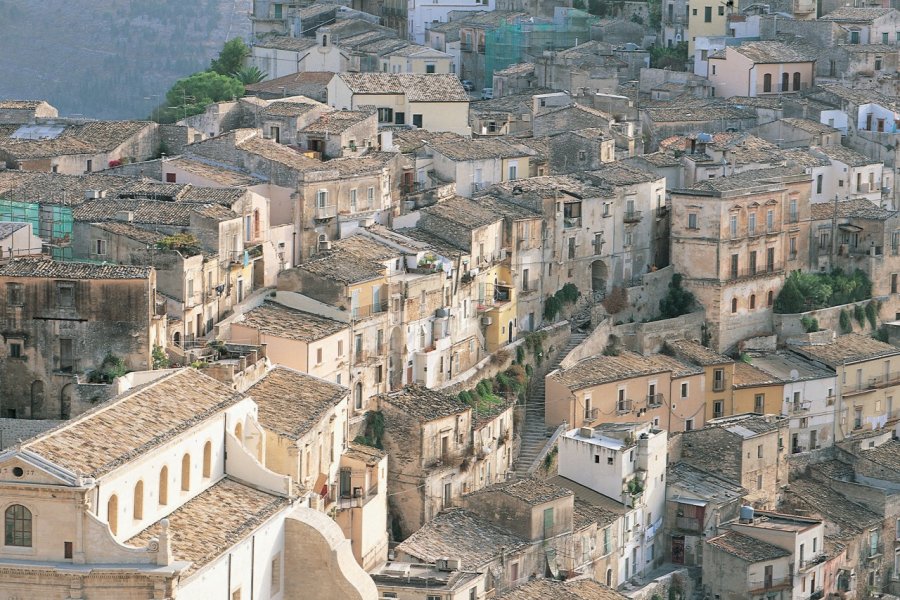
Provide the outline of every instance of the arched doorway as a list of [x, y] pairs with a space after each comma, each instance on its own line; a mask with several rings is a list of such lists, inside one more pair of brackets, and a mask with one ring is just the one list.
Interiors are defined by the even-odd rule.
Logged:
[[514, 323], [511, 319], [508, 324], [508, 343], [512, 343], [513, 342], [515, 337], [514, 334]]
[[600, 300], [605, 296], [608, 277], [608, 268], [604, 261], [600, 260], [597, 260], [591, 263], [591, 284], [593, 295], [595, 300]]
[[45, 387], [43, 381], [35, 380], [32, 384], [31, 389], [30, 418], [40, 418], [43, 416], [44, 404], [44, 391]]
[[71, 414], [74, 395], [74, 384], [70, 383], [63, 387], [60, 393], [60, 418], [64, 420], [71, 418]]
[[118, 499], [117, 495], [113, 495], [109, 498], [107, 507], [109, 528], [114, 536], [117, 534], [118, 524]]
[[173, 336], [173, 341], [174, 345], [180, 347], [181, 345], [181, 333], [177, 331], [176, 331]]

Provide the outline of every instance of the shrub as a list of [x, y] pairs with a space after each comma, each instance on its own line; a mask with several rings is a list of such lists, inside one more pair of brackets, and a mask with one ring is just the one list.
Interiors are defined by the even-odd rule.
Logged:
[[861, 305], [857, 304], [854, 308], [854, 317], [858, 324], [863, 328], [865, 327], [866, 319], [865, 310]]
[[793, 275], [788, 278], [783, 287], [777, 296], [774, 303], [774, 312], [781, 314], [793, 314], [803, 312], [806, 306], [804, 297], [799, 290], [795, 279]]
[[562, 304], [558, 298], [555, 296], [548, 296], [545, 303], [543, 314], [545, 320], [548, 321], [553, 322], [562, 309]]
[[565, 303], [571, 304], [576, 302], [580, 297], [580, 292], [577, 287], [572, 283], [566, 283], [556, 294], [558, 299]]
[[628, 305], [627, 291], [623, 287], [615, 286], [601, 303], [606, 311], [610, 314], [613, 315], [618, 313], [625, 309]]
[[354, 442], [368, 446], [383, 449], [383, 439], [385, 424], [383, 411], [370, 411], [366, 416], [366, 424], [364, 434], [355, 438]]
[[619, 340], [618, 336], [610, 334], [608, 341], [602, 353], [607, 356], [618, 356], [621, 352], [619, 345]]
[[847, 310], [841, 310], [839, 318], [839, 322], [840, 328], [842, 333], [848, 333], [852, 332], [852, 327], [850, 315]]
[[525, 357], [525, 350], [524, 345], [519, 345], [516, 349], [516, 354], [515, 363], [520, 365], [524, 363]]
[[883, 325], [877, 329], [877, 331], [873, 333], [873, 338], [885, 343], [889, 343], [889, 335], [887, 326]]
[[774, 311], [780, 314], [796, 313], [869, 299], [871, 295], [872, 284], [864, 272], [858, 269], [851, 275], [844, 274], [842, 270], [836, 269], [829, 273], [791, 273], [775, 301]]
[[659, 302], [660, 314], [663, 319], [672, 318], [680, 316], [689, 313], [694, 303], [694, 295], [690, 292], [682, 288], [682, 276], [677, 273], [673, 275], [668, 287], [667, 295]]
[[108, 352], [99, 368], [90, 372], [88, 378], [89, 383], [97, 383], [110, 384], [118, 377], [125, 375], [128, 371], [123, 359]]
[[877, 300], [873, 300], [866, 305], [865, 310], [865, 314], [874, 332], [877, 328], [877, 321], [878, 311]]
[[160, 345], [154, 345], [152, 352], [152, 369], [164, 369], [169, 367], [170, 362], [168, 357]]
[[805, 316], [801, 318], [801, 324], [807, 333], [813, 333], [819, 331], [819, 324], [817, 319], [813, 317]]

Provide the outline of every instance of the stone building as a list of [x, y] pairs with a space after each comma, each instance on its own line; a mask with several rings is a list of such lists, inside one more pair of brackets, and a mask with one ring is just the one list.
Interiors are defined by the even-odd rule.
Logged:
[[684, 275], [684, 285], [706, 309], [712, 348], [722, 351], [730, 349], [746, 338], [771, 333], [773, 302], [784, 281], [786, 271], [805, 268], [805, 252], [809, 245], [809, 217], [810, 179], [802, 170], [778, 167], [699, 182], [689, 189], [673, 191], [671, 202], [671, 260], [676, 270]]
[[664, 351], [688, 363], [697, 365], [703, 369], [706, 384], [703, 388], [704, 400], [704, 421], [734, 414], [732, 401], [734, 381], [735, 361], [727, 356], [718, 353], [693, 340], [668, 340], [664, 347]]
[[896, 366], [900, 349], [862, 334], [848, 334], [823, 343], [790, 346], [791, 350], [834, 372], [837, 380], [834, 392], [835, 435], [834, 442], [866, 429], [875, 430], [884, 428], [894, 414], [894, 395], [900, 396], [900, 377], [892, 365]]
[[[113, 588], [117, 598], [240, 597], [298, 599], [309, 594], [328, 594], [340, 588], [348, 599], [373, 600], [378, 597], [373, 581], [354, 563], [350, 545], [334, 521], [307, 507], [309, 497], [292, 484], [292, 478], [266, 469], [258, 459], [267, 453], [254, 401], [194, 369], [146, 373], [136, 386], [101, 408], [3, 453], [0, 486], [5, 491], [5, 545], [0, 549], [4, 562], [1, 587], [5, 593], [30, 597], [104, 596]], [[302, 559], [308, 568], [292, 568]]]
[[[458, 503], [460, 497], [504, 479], [512, 458], [507, 451], [512, 432], [512, 406], [507, 403], [496, 407], [497, 416], [490, 440], [481, 435], [473, 436], [474, 427], [473, 408], [452, 396], [417, 386], [408, 386], [400, 390], [377, 397], [378, 408], [384, 415], [384, 444], [392, 468], [388, 480], [390, 513], [394, 531], [404, 538], [412, 534], [441, 511]], [[502, 453], [507, 459], [499, 468], [493, 457]], [[495, 465], [496, 472], [486, 468], [488, 463]]]
[[24, 124], [33, 122], [40, 118], [54, 118], [58, 117], [58, 113], [57, 109], [44, 100], [3, 100], [0, 104], [0, 123], [5, 124]]
[[712, 420], [702, 429], [686, 431], [682, 434], [680, 460], [694, 467], [716, 475], [747, 490], [746, 501], [759, 508], [773, 508], [777, 506], [780, 489], [788, 480], [786, 455], [788, 451], [783, 445], [788, 425], [787, 419], [774, 415], [739, 415]]
[[151, 267], [52, 261], [40, 258], [13, 259], [0, 268], [0, 286], [3, 290], [4, 342], [0, 362], [3, 383], [0, 401], [4, 417], [42, 419], [66, 419], [88, 410], [99, 399], [105, 399], [106, 386], [97, 384], [105, 381], [98, 375], [111, 359], [120, 359], [128, 370], [151, 369], [153, 347], [166, 348], [166, 320], [164, 311], [157, 310], [156, 271]]
[[567, 368], [551, 372], [546, 379], [546, 397], [545, 420], [547, 427], [555, 427], [564, 422], [573, 425], [592, 427], [604, 423], [628, 423], [637, 421], [673, 432], [702, 427], [705, 421], [704, 409], [706, 380], [703, 368], [662, 354], [644, 356], [628, 351], [623, 351], [616, 356], [599, 355], [585, 359]]

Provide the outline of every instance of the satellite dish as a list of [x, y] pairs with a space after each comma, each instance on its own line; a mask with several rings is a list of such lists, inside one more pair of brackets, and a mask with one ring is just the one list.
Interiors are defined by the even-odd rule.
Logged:
[[799, 371], [795, 369], [791, 369], [789, 376], [792, 381], [796, 381], [799, 377]]

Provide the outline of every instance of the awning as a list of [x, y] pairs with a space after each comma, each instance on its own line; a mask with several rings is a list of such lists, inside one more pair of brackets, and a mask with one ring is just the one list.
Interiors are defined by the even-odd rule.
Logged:
[[841, 224], [837, 227], [843, 231], [852, 232], [856, 233], [857, 232], [863, 231], [863, 228], [859, 226], [851, 224]]

